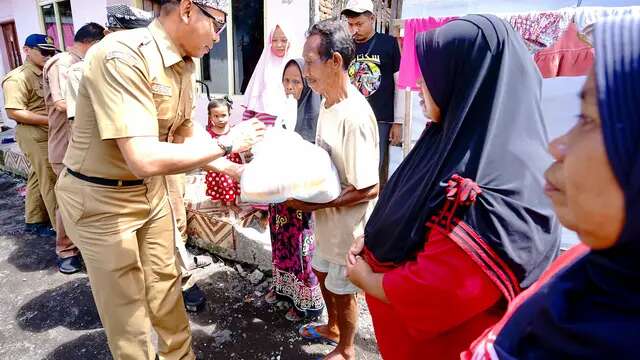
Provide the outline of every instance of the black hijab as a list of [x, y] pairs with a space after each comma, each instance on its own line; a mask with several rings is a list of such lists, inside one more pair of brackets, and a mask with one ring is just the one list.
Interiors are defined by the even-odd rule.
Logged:
[[494, 350], [501, 359], [637, 359], [640, 339], [640, 221], [640, 112], [640, 25], [640, 17], [614, 17], [597, 24], [595, 40], [596, 54], [596, 80], [603, 138], [609, 161], [624, 194], [626, 221], [619, 238], [613, 247], [605, 250], [593, 250], [559, 273], [521, 305], [506, 323], [496, 340]]
[[475, 204], [458, 216], [475, 230], [510, 267], [523, 287], [529, 286], [557, 255], [559, 248], [559, 225], [548, 200], [543, 193], [543, 172], [552, 160], [546, 149], [548, 141], [541, 108], [541, 76], [520, 37], [505, 21], [491, 15], [471, 15], [453, 21], [435, 30], [419, 34], [416, 41], [420, 67], [428, 89], [441, 110], [442, 120], [428, 129], [388, 182], [366, 227], [365, 244], [379, 262], [399, 263], [413, 258], [425, 243], [425, 223], [442, 209], [445, 198], [444, 186], [454, 173], [473, 180], [481, 187], [482, 192]]
[[[296, 125], [294, 130], [306, 140], [315, 144], [316, 129], [321, 99], [319, 95], [312, 91], [303, 75], [302, 77], [303, 83], [303, 88], [301, 96], [298, 101], [297, 120]], [[290, 64], [296, 64], [302, 76], [303, 73], [304, 63], [303, 59], [292, 59], [284, 67], [285, 71]]]

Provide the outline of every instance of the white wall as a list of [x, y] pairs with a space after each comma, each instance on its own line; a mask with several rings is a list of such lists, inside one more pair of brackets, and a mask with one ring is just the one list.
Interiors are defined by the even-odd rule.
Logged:
[[37, 4], [36, 0], [13, 0], [13, 17], [15, 21], [18, 38], [20, 44], [24, 44], [27, 36], [34, 33], [44, 33], [39, 15], [39, 7]]
[[[35, 0], [0, 0], [0, 21], [15, 21], [16, 28], [19, 44], [24, 44], [27, 36], [33, 33], [41, 33], [42, 29], [40, 25], [40, 19], [38, 13], [38, 6]], [[0, 72], [3, 77], [9, 70], [7, 63], [5, 44], [2, 44], [2, 48], [3, 56], [1, 57]], [[0, 115], [6, 124], [10, 126], [15, 126], [15, 122], [7, 118], [4, 108], [4, 103], [3, 96], [0, 96]], [[22, 56], [24, 62], [24, 53]]]
[[269, 32], [276, 24], [281, 23], [292, 32], [293, 39], [290, 39], [295, 48], [294, 51], [300, 52], [297, 56], [301, 56], [301, 49], [304, 44], [305, 38], [304, 36], [309, 27], [309, 0], [270, 0], [265, 2], [265, 30], [264, 34], [265, 48], [267, 45]]
[[[74, 30], [76, 31], [84, 25], [90, 22], [95, 22], [103, 26], [106, 22], [106, 10], [107, 0], [71, 0], [72, 13], [74, 25]], [[118, 3], [123, 3], [126, 1], [121, 1]]]

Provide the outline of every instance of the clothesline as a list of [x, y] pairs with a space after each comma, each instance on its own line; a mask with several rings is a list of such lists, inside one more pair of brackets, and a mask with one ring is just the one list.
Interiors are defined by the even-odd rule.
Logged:
[[[635, 14], [640, 16], [640, 6], [630, 6], [628, 7], [570, 7], [557, 10], [515, 14], [511, 13], [495, 14], [511, 24], [522, 36], [542, 74], [546, 78], [560, 76], [573, 76], [586, 75], [593, 63], [594, 57], [593, 40], [593, 25], [606, 17]], [[399, 77], [397, 83], [398, 88], [417, 90], [416, 80], [421, 76], [415, 52], [415, 39], [418, 33], [434, 29], [458, 17], [452, 17], [440, 18], [430, 17], [426, 18], [403, 20], [401, 25], [404, 29], [402, 57]]]

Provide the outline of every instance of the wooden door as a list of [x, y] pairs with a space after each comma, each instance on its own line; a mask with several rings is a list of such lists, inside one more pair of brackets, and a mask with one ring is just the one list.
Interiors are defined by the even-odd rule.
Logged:
[[6, 47], [7, 57], [9, 61], [9, 65], [11, 69], [14, 69], [22, 64], [21, 54], [16, 31], [15, 22], [8, 22], [0, 25], [2, 29], [3, 36]]

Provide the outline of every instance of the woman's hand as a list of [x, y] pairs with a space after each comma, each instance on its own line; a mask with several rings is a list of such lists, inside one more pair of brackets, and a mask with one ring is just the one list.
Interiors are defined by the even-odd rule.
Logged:
[[384, 274], [373, 272], [371, 266], [359, 255], [355, 257], [355, 261], [353, 264], [349, 262], [347, 264], [347, 277], [353, 284], [364, 291], [368, 295], [388, 304], [389, 301], [384, 290], [383, 283]]

